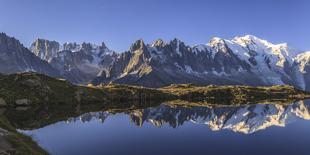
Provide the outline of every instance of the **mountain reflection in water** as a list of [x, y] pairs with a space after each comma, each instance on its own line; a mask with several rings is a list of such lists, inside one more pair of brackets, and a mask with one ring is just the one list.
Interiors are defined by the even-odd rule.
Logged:
[[[134, 110], [124, 113], [130, 117], [131, 122], [138, 126], [142, 127], [144, 123], [149, 123], [158, 127], [168, 124], [171, 128], [176, 128], [183, 125], [186, 122], [191, 122], [197, 124], [204, 124], [214, 131], [222, 130], [225, 129], [246, 134], [250, 134], [267, 128], [273, 126], [279, 126], [284, 127], [287, 123], [292, 122], [297, 119], [301, 119], [310, 120], [310, 115], [309, 111], [310, 107], [304, 101], [299, 101], [289, 105], [277, 104], [262, 104], [250, 105], [235, 107], [231, 106], [229, 107], [211, 107], [196, 106], [192, 107], [176, 106], [164, 103], [156, 107]], [[90, 112], [74, 118], [70, 118], [65, 122], [69, 123], [78, 121], [87, 122], [95, 120], [98, 120], [103, 123], [108, 118], [118, 114], [113, 112], [103, 111], [101, 112]]]
[[310, 129], [310, 112], [310, 102], [307, 100], [293, 103], [271, 104], [258, 104], [239, 106], [216, 106], [197, 103], [193, 103], [177, 102], [173, 101], [160, 104], [154, 104], [149, 107], [143, 104], [144, 107], [138, 106], [129, 106], [110, 108], [103, 108], [104, 110], [97, 112], [89, 112], [97, 110], [89, 107], [77, 107], [74, 111], [68, 112], [71, 108], [61, 110], [53, 107], [47, 107], [38, 109], [33, 111], [7, 112], [8, 118], [15, 123], [22, 133], [32, 136], [35, 141], [42, 147], [52, 154], [63, 155], [71, 154], [78, 155], [83, 155], [88, 154], [97, 155], [106, 154], [110, 155], [129, 154], [167, 155], [174, 154], [182, 155], [193, 154], [252, 154], [256, 155], [267, 154], [283, 154], [288, 155], [290, 154], [309, 155], [308, 146], [310, 142], [309, 128]]

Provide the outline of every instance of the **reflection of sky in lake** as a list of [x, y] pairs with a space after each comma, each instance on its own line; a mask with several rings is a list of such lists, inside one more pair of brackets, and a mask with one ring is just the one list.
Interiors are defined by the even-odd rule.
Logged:
[[158, 107], [132, 111], [125, 114], [111, 114], [106, 112], [88, 113], [76, 118], [71, 118], [66, 121], [59, 122], [40, 129], [29, 131], [23, 131], [27, 134], [33, 135], [34, 139], [38, 141], [41, 146], [45, 148], [53, 154], [151, 154], [216, 154], [264, 154], [268, 153], [273, 154], [307, 154], [308, 146], [310, 142], [310, 123], [309, 118], [310, 102], [309, 103], [303, 102], [298, 102], [292, 105], [256, 105], [239, 107], [223, 108], [210, 108], [202, 107], [188, 108], [180, 107], [172, 108], [166, 105], [162, 105]]

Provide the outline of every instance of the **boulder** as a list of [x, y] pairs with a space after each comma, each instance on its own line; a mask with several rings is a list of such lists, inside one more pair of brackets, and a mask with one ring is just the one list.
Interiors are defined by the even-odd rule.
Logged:
[[31, 101], [27, 99], [18, 99], [20, 100], [16, 100], [15, 103], [16, 106], [29, 106], [31, 103]]
[[2, 107], [7, 106], [7, 105], [6, 101], [2, 98], [0, 98], [0, 107]]
[[8, 135], [9, 132], [6, 130], [2, 128], [0, 128], [0, 136]]

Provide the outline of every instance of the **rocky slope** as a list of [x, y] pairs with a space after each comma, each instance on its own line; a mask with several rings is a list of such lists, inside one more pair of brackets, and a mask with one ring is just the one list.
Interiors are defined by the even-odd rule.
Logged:
[[17, 40], [14, 38], [10, 37], [3, 33], [0, 33], [0, 73], [5, 74], [10, 74], [20, 72], [30, 72], [28, 71], [36, 72], [56, 77], [60, 76], [59, 72], [54, 68], [50, 66], [47, 62], [42, 60], [36, 56], [32, 53], [26, 48]]
[[310, 90], [310, 58], [310, 51], [306, 52], [304, 52], [299, 54], [294, 58], [296, 66], [298, 71], [297, 72], [301, 73], [301, 75], [298, 80], [304, 85], [305, 90]]

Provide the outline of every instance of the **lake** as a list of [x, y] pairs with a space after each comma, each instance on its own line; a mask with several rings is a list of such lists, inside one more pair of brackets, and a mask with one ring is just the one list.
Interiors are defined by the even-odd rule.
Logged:
[[21, 132], [32, 137], [42, 147], [52, 154], [59, 155], [100, 155], [104, 154], [109, 155], [131, 154], [162, 155], [179, 154], [177, 155], [193, 154], [197, 155], [202, 154], [255, 154], [259, 155], [264, 154], [289, 154], [308, 155], [310, 151], [309, 147], [310, 141], [310, 100], [300, 101], [290, 104], [260, 104], [241, 106], [192, 106], [172, 105], [168, 103], [163, 103], [158, 106], [129, 110], [121, 112], [109, 111], [88, 112], [76, 117], [71, 117], [61, 121], [56, 122], [40, 128], [28, 130], [18, 130]]

